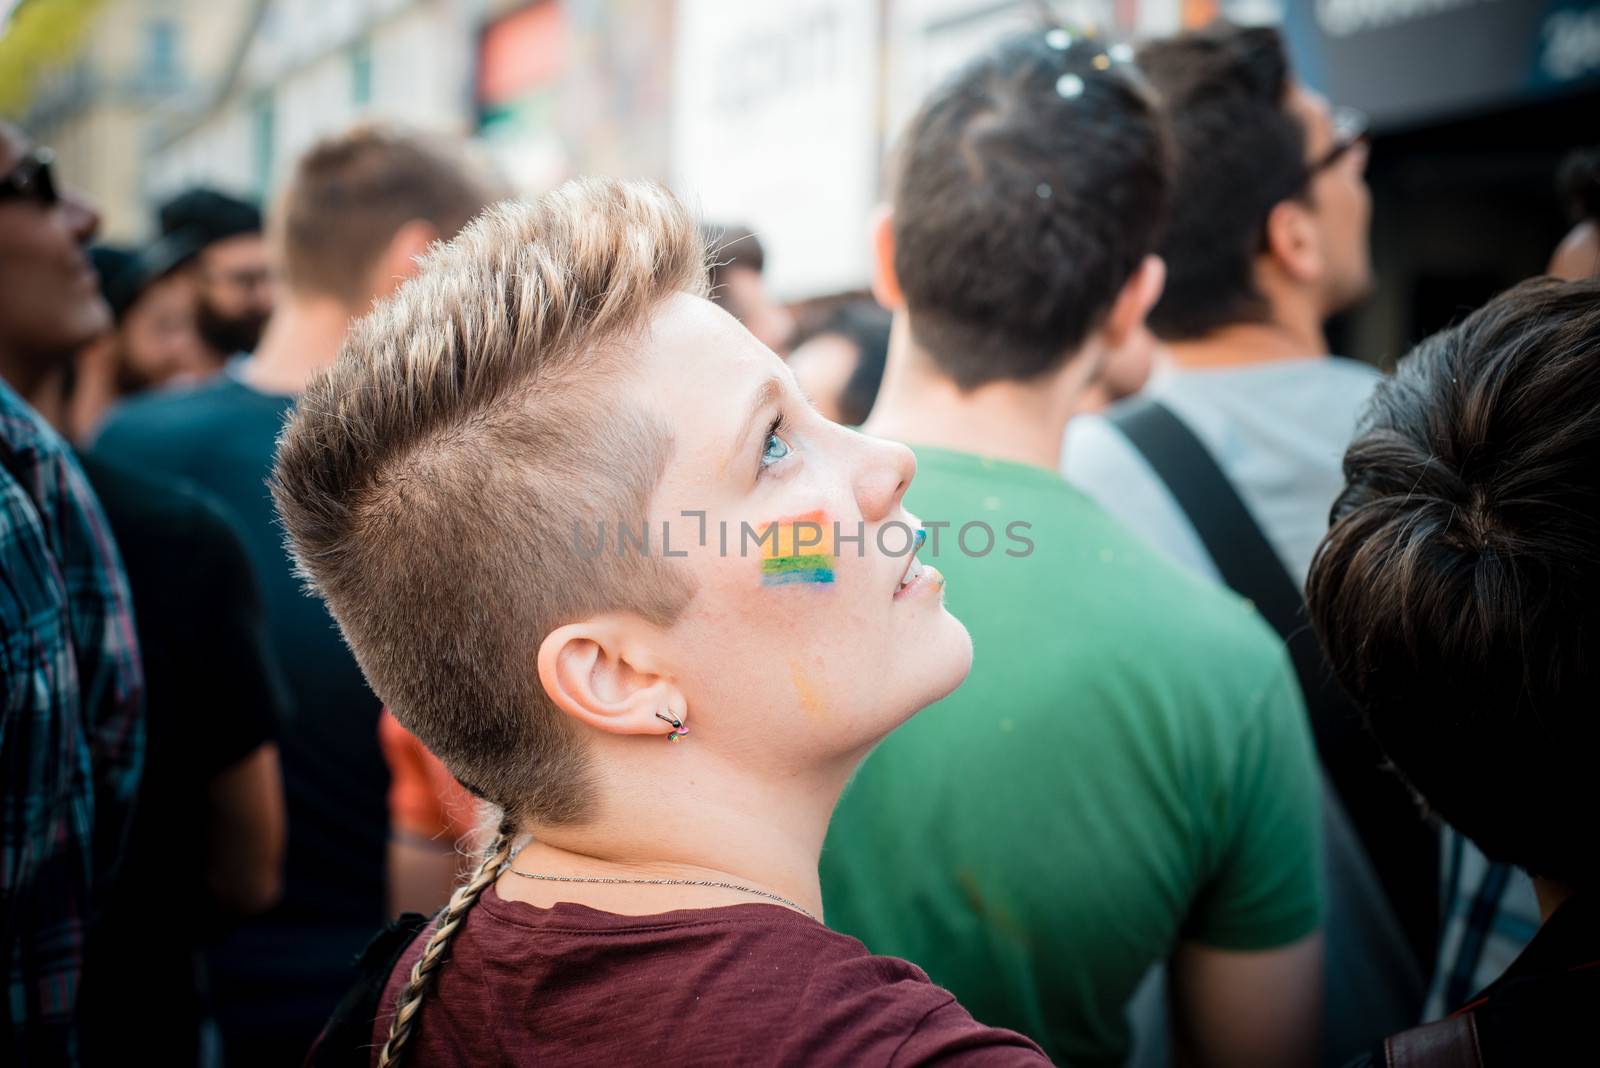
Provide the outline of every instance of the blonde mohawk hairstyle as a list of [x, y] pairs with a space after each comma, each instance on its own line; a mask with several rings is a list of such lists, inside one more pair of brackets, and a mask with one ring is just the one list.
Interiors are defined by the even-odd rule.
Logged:
[[471, 790], [504, 809], [507, 819], [559, 823], [584, 819], [587, 795], [584, 755], [540, 686], [534, 666], [539, 643], [554, 627], [601, 611], [627, 610], [664, 625], [676, 617], [692, 593], [685, 578], [656, 556], [581, 552], [576, 532], [642, 521], [672, 447], [669, 429], [622, 397], [631, 344], [661, 302], [677, 293], [706, 294], [704, 251], [692, 220], [667, 191], [649, 183], [586, 179], [569, 183], [535, 203], [510, 203], [491, 209], [426, 258], [418, 275], [355, 324], [334, 365], [311, 383], [280, 440], [271, 488], [301, 574], [326, 600], [373, 688], [398, 718]]

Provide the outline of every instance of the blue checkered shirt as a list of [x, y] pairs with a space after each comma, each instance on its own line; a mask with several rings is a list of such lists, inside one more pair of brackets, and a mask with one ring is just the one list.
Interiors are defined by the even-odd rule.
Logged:
[[0, 655], [5, 701], [0, 721], [0, 936], [6, 975], [5, 1035], [0, 1036], [0, 1063], [15, 1065], [75, 1065], [78, 1058], [75, 1011], [86, 936], [121, 849], [142, 767], [144, 742], [143, 685], [126, 578], [105, 517], [70, 449], [10, 388], [0, 383]]

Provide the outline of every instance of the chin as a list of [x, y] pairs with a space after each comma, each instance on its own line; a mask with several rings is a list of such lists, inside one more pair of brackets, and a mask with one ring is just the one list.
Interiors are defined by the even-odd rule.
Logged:
[[973, 663], [973, 649], [970, 635], [964, 625], [946, 609], [941, 607], [934, 625], [935, 632], [917, 643], [917, 671], [923, 684], [913, 713], [941, 700], [956, 690], [967, 677]]
[[76, 308], [72, 314], [63, 318], [65, 322], [70, 323], [69, 336], [62, 338], [61, 350], [74, 350], [84, 347], [109, 332], [114, 324], [109, 308], [97, 296], [94, 301], [85, 303]]

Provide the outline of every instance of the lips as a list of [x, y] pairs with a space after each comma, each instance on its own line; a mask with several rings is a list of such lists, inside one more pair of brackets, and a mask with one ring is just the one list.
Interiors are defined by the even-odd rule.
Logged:
[[919, 560], [916, 554], [926, 542], [927, 534], [926, 529], [918, 528], [912, 549], [908, 556], [905, 569], [897, 585], [894, 596], [897, 598], [916, 583], [930, 569]]

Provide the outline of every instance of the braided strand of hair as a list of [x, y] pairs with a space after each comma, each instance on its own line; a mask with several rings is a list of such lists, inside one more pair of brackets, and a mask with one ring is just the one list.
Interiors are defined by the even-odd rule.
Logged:
[[456, 890], [441, 913], [424, 949], [411, 971], [406, 984], [397, 1000], [388, 1035], [377, 1061], [377, 1068], [394, 1068], [399, 1064], [432, 980], [448, 954], [451, 943], [465, 921], [467, 913], [476, 903], [485, 889], [494, 882], [511, 858], [515, 827], [511, 820], [502, 820], [495, 838], [489, 845], [472, 877]]

